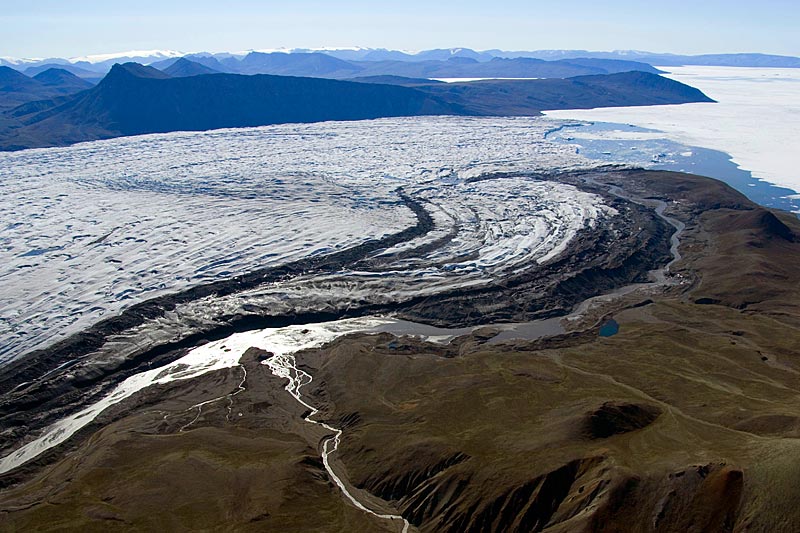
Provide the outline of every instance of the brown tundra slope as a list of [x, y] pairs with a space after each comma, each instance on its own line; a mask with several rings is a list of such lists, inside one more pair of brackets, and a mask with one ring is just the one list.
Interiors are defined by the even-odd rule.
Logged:
[[[800, 235], [800, 222], [793, 216], [760, 208], [719, 182], [690, 175], [637, 171], [604, 174], [596, 182], [614, 183], [632, 196], [667, 200], [667, 214], [687, 224], [680, 237], [681, 260], [672, 267], [673, 284], [643, 287], [613, 299], [602, 300], [566, 324], [568, 334], [534, 341], [492, 342], [493, 328], [483, 328], [443, 346], [384, 334], [351, 336], [298, 356], [299, 365], [315, 378], [304, 391], [308, 402], [321, 408], [318, 417], [345, 431], [332, 467], [358, 497], [376, 511], [402, 514], [415, 530], [426, 532], [499, 531], [800, 531]], [[248, 373], [243, 392], [199, 409], [190, 406], [236, 390], [243, 374], [239, 367], [142, 393], [110, 412], [58, 453], [2, 478], [5, 488], [0, 495], [0, 530], [37, 530], [400, 531], [403, 524], [370, 516], [348, 503], [320, 461], [320, 445], [331, 433], [302, 421], [306, 409], [293, 400], [259, 360], [266, 355], [252, 349], [242, 361]], [[598, 337], [599, 326], [613, 316], [620, 330], [612, 337]]]

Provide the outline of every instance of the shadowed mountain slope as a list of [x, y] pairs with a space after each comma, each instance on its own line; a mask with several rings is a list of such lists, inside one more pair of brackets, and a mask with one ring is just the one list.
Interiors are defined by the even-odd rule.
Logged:
[[24, 70], [24, 74], [31, 77], [34, 77], [43, 72], [50, 69], [61, 69], [69, 72], [80, 78], [92, 80], [101, 78], [102, 74], [75, 66], [71, 64], [51, 63], [45, 63], [45, 64], [29, 67]]
[[[661, 72], [648, 64], [634, 61], [586, 58], [571, 60], [548, 61], [532, 58], [493, 58], [472, 54], [451, 54], [446, 50], [447, 55], [438, 53], [413, 55], [413, 60], [389, 54], [380, 60], [348, 60], [319, 52], [270, 53], [252, 52], [241, 59], [227, 58], [220, 62], [210, 57], [217, 65], [203, 63], [216, 70], [244, 74], [262, 74], [341, 78], [373, 76], [399, 76], [417, 78], [486, 78], [497, 77], [520, 78], [561, 78], [580, 75], [609, 74], [635, 70], [654, 73]], [[152, 65], [162, 69], [171, 63], [164, 61]], [[194, 62], [200, 59], [193, 56], [186, 57]]]
[[[45, 100], [60, 96], [72, 94], [82, 91], [93, 86], [88, 82], [84, 81], [65, 70], [52, 68], [42, 71], [32, 78], [10, 67], [0, 66], [0, 112], [6, 111], [20, 105], [39, 100]], [[0, 125], [3, 121], [3, 117], [0, 117]]]
[[524, 80], [487, 80], [467, 83], [449, 84], [439, 84], [425, 87], [426, 92], [451, 102], [461, 105], [470, 112], [483, 115], [533, 115], [547, 109], [561, 109], [670, 104], [712, 101], [699, 90], [681, 83], [653, 74], [641, 72], [626, 72], [610, 75], [584, 76], [564, 79]]
[[68, 102], [24, 119], [25, 126], [12, 131], [10, 136], [2, 141], [3, 148], [63, 145], [82, 141], [148, 133], [203, 130], [294, 122], [308, 122], [332, 120], [354, 120], [397, 116], [463, 113], [457, 107], [410, 88], [310, 78], [277, 77], [264, 75], [250, 76], [222, 74], [174, 78], [156, 69], [135, 64], [117, 65], [97, 87]]
[[64, 69], [56, 68], [50, 68], [35, 75], [33, 79], [46, 86], [62, 94], [74, 94], [92, 88], [93, 84]]
[[417, 78], [564, 78], [584, 75], [601, 74], [610, 74], [636, 70], [656, 74], [661, 72], [650, 65], [629, 61], [603, 60], [587, 59], [563, 61], [547, 61], [530, 58], [494, 58], [490, 61], [479, 62], [472, 58], [456, 56], [444, 61], [440, 60], [408, 61], [368, 61], [356, 63], [361, 67], [359, 76], [373, 76], [390, 75]]
[[[65, 145], [85, 141], [131, 135], [177, 131], [198, 131], [222, 128], [259, 126], [273, 124], [423, 115], [514, 116], [537, 115], [543, 109], [668, 104], [710, 100], [698, 90], [654, 74], [637, 72], [558, 79], [532, 80], [499, 80], [454, 84], [431, 83], [422, 85], [423, 80], [400, 81], [396, 78], [372, 78], [385, 83], [362, 83], [339, 80], [265, 75], [189, 74], [206, 68], [181, 59], [168, 68], [183, 75], [175, 78], [157, 69], [133, 63], [115, 66], [99, 85], [72, 98], [37, 102], [9, 111], [3, 117], [14, 124], [0, 132], [0, 149], [5, 150]], [[17, 83], [39, 85], [52, 92], [51, 88], [20, 74]]]

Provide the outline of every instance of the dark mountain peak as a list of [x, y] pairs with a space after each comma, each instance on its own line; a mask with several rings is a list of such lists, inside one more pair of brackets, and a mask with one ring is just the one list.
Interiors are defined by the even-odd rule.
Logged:
[[155, 79], [166, 79], [171, 77], [167, 74], [152, 67], [142, 65], [138, 63], [130, 62], [122, 64], [114, 64], [110, 71], [106, 76], [103, 81], [104, 82], [120, 79], [140, 78]]
[[10, 67], [6, 66], [0, 66], [0, 81], [4, 81], [8, 79], [17, 79], [21, 76], [27, 78], [24, 74]]
[[182, 58], [179, 58], [174, 62], [172, 66], [182, 66], [186, 67], [187, 66], [198, 65], [200, 64], [195, 62], [191, 60], [190, 60], [185, 57], [180, 57]]
[[28, 82], [32, 79], [21, 72], [10, 67], [0, 67], [0, 84], [7, 83], [26, 83], [26, 79]]
[[668, 95], [679, 100], [670, 103], [701, 102], [716, 102], [698, 89], [656, 74], [640, 71], [629, 71], [605, 75], [593, 75], [573, 77], [569, 79], [582, 84], [594, 84], [599, 80], [608, 87], [616, 86], [628, 90], [640, 91], [655, 94]]
[[610, 74], [629, 71], [639, 71], [657, 74], [663, 73], [664, 71], [657, 69], [649, 64], [641, 62], [617, 59], [587, 58], [575, 58], [558, 61], [561, 63], [598, 69], [602, 71], [597, 73]]
[[37, 81], [12, 68], [5, 66], [0, 66], [0, 91], [16, 92], [17, 91], [25, 91], [30, 90], [40, 85]]
[[193, 76], [220, 73], [217, 70], [188, 59], [184, 57], [185, 58], [180, 58], [168, 67], [163, 69], [163, 72], [172, 77], [188, 77]]
[[67, 95], [73, 95], [91, 88], [92, 84], [75, 76], [64, 69], [48, 69], [32, 78], [8, 67], [0, 67], [0, 112], [7, 111], [31, 102], [48, 100]]
[[771, 211], [764, 210], [762, 214], [758, 218], [758, 226], [764, 230], [768, 236], [775, 236], [790, 242], [796, 242], [797, 239], [792, 230]]
[[32, 78], [40, 83], [54, 95], [63, 96], [78, 93], [92, 88], [93, 84], [62, 68], [51, 68], [41, 72]]
[[771, 237], [777, 237], [786, 241], [793, 242], [797, 242], [798, 238], [794, 234], [791, 228], [778, 218], [774, 213], [766, 209], [760, 208], [751, 211], [744, 215], [738, 217], [734, 223], [729, 225], [729, 229], [736, 230], [748, 230], [758, 235], [760, 239], [768, 239]]
[[62, 68], [50, 68], [43, 71], [33, 77], [36, 80], [45, 85], [52, 86], [59, 86], [67, 84], [85, 86], [87, 89], [93, 85], [80, 78], [74, 74]]
[[33, 77], [45, 71], [53, 68], [65, 70], [83, 79], [96, 79], [102, 77], [101, 73], [88, 70], [70, 64], [46, 63], [24, 69], [24, 73], [28, 76]]
[[245, 74], [265, 74], [299, 76], [308, 76], [351, 75], [362, 70], [362, 67], [350, 62], [325, 54], [316, 52], [300, 53], [293, 53], [275, 52], [271, 53], [251, 52], [241, 60], [238, 71]]

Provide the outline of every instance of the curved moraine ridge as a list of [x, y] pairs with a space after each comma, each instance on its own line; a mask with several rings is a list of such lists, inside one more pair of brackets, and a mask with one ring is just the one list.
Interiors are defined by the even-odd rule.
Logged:
[[610, 226], [619, 212], [606, 204], [601, 196], [580, 190], [573, 185], [524, 177], [513, 177], [437, 187], [412, 194], [433, 218], [434, 226], [431, 231], [416, 238], [376, 252], [335, 272], [303, 274], [293, 279], [236, 293], [224, 298], [211, 297], [183, 306], [181, 310], [193, 317], [209, 310], [217, 316], [231, 315], [249, 309], [281, 315], [319, 310], [332, 311], [369, 305], [396, 305], [426, 296], [467, 289], [478, 289], [530, 270], [534, 270], [565, 252], [581, 233], [587, 237], [601, 222]]
[[[617, 211], [606, 205], [601, 197], [562, 183], [519, 176], [500, 179], [461, 182], [448, 186], [424, 187], [413, 195], [423, 202], [435, 221], [435, 228], [426, 234], [410, 241], [399, 244], [376, 255], [377, 258], [390, 258], [386, 269], [423, 271], [432, 270], [481, 272], [487, 277], [495, 277], [504, 273], [547, 262], [566, 250], [569, 244], [579, 231], [594, 227], [600, 217], [617, 215]], [[430, 251], [424, 251], [424, 245], [437, 243]], [[403, 253], [414, 249], [414, 254]]]

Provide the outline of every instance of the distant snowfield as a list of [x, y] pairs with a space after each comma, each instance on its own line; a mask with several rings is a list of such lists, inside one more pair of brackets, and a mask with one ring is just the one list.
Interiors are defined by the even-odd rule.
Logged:
[[422, 279], [428, 290], [453, 285], [453, 278], [480, 284], [499, 269], [546, 261], [564, 249], [577, 232], [608, 213], [595, 196], [528, 180], [464, 183], [463, 179], [489, 171], [531, 171], [595, 166], [569, 146], [545, 141], [545, 134], [562, 123], [546, 118], [483, 118], [427, 117], [162, 134], [100, 141], [68, 147], [0, 154], [0, 358], [0, 363], [32, 349], [40, 348], [145, 299], [258, 269], [347, 248], [415, 225], [415, 215], [399, 200], [397, 187], [424, 199], [444, 232], [457, 223], [464, 232], [427, 265], [405, 265], [413, 291]]
[[697, 88], [718, 102], [657, 106], [545, 111], [546, 115], [553, 118], [633, 124], [641, 127], [663, 131], [665, 137], [685, 145], [698, 146], [728, 153], [739, 167], [752, 173], [755, 178], [800, 192], [800, 172], [796, 155], [800, 152], [800, 69], [786, 69], [688, 66], [684, 67], [657, 67], [670, 73], [666, 76]]
[[182, 57], [186, 55], [184, 52], [169, 50], [134, 50], [124, 52], [100, 54], [89, 55], [77, 57], [73, 57], [68, 60], [72, 63], [82, 62], [95, 63], [99, 63], [115, 59], [136, 58], [146, 59], [150, 62], [154, 62], [159, 60]]

